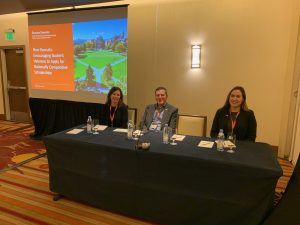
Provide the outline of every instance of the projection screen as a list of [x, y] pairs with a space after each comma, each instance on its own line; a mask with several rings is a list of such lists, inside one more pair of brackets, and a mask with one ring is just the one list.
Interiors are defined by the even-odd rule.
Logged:
[[28, 14], [29, 34], [30, 74], [30, 96], [37, 98], [59, 99], [76, 101], [104, 103], [109, 89], [113, 86], [121, 87], [126, 101], [127, 89], [127, 54], [128, 50], [127, 25], [127, 4], [126, 6], [110, 7], [82, 10]]

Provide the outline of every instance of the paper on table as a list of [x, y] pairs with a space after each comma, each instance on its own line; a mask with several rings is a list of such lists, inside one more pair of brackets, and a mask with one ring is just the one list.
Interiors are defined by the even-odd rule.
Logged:
[[224, 148], [231, 148], [229, 147], [234, 148], [236, 147], [235, 144], [228, 140], [225, 140], [224, 143]]
[[200, 141], [200, 144], [199, 142], [198, 147], [212, 148], [214, 144], [214, 142], [210, 141]]
[[127, 133], [128, 130], [127, 129], [117, 128], [113, 131], [116, 132], [123, 132]]
[[184, 141], [182, 140], [186, 137], [183, 135], [174, 134], [172, 137], [174, 136], [177, 138], [174, 140], [179, 141]]
[[102, 131], [106, 129], [108, 127], [105, 125], [97, 125], [94, 127], [98, 130], [96, 131]]
[[75, 128], [77, 129], [73, 129], [67, 132], [67, 134], [77, 134], [83, 131], [85, 129], [81, 129]]
[[136, 130], [132, 133], [135, 135], [142, 136], [141, 130]]

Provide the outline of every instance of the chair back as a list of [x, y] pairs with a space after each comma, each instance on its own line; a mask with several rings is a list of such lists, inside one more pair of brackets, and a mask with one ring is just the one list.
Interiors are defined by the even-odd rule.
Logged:
[[136, 125], [137, 119], [137, 108], [130, 108], [129, 106], [128, 111], [128, 120], [132, 120], [135, 125]]
[[206, 116], [190, 115], [180, 115], [179, 113], [177, 120], [177, 132], [178, 134], [196, 136], [206, 136], [207, 122], [207, 118]]

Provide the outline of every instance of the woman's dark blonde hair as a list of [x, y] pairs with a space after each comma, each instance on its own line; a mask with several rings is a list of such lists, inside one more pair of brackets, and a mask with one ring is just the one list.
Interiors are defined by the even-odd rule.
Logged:
[[244, 88], [240, 86], [235, 86], [235, 87], [231, 89], [227, 96], [225, 103], [223, 107], [224, 109], [228, 110], [230, 109], [230, 105], [229, 101], [231, 93], [235, 90], [239, 90], [242, 93], [243, 101], [241, 105], [241, 109], [245, 111], [249, 111], [246, 101], [246, 93]]
[[107, 96], [106, 103], [106, 104], [110, 105], [111, 103], [111, 95], [116, 91], [120, 91], [120, 99], [118, 103], [118, 107], [122, 105], [123, 105], [123, 95], [122, 90], [118, 87], [112, 87], [109, 92]]

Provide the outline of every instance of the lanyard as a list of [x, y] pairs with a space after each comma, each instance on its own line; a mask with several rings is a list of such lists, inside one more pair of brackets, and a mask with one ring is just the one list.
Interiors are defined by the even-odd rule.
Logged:
[[156, 113], [155, 118], [159, 120], [161, 120], [161, 115], [162, 111], [156, 110]]
[[230, 116], [232, 128], [232, 133], [235, 127], [237, 118], [240, 112], [237, 112], [237, 113], [234, 120], [232, 117], [232, 113], [231, 111]]
[[112, 116], [111, 113], [112, 108], [110, 104], [110, 113], [109, 114], [112, 126], [113, 126], [113, 122], [115, 115], [116, 112], [118, 107], [116, 105], [116, 107], [114, 111]]
[[164, 107], [160, 108], [157, 108], [155, 111], [154, 117], [155, 119], [160, 121], [162, 119], [162, 115], [165, 109], [164, 108]]

